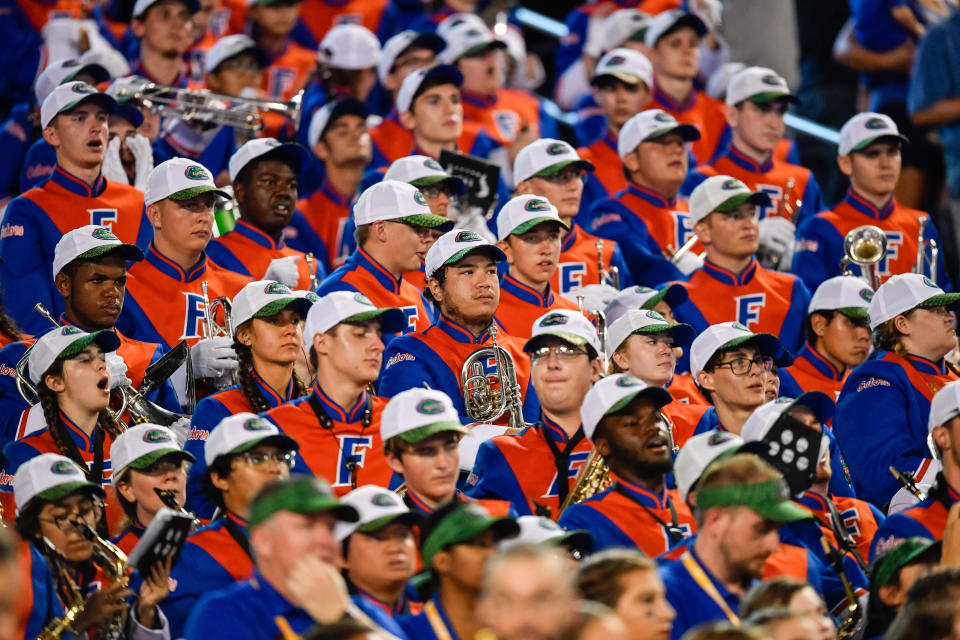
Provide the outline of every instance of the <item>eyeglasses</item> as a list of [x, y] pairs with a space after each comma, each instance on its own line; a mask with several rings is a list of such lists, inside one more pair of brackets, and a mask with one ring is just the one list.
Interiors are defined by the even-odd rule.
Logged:
[[757, 356], [752, 359], [742, 357], [726, 362], [718, 363], [714, 368], [729, 367], [733, 375], [741, 376], [747, 374], [751, 369], [753, 364], [757, 365], [764, 371], [770, 371], [773, 366], [773, 358], [769, 356]]
[[442, 194], [448, 197], [452, 197], [456, 195], [450, 188], [440, 183], [432, 185], [420, 187], [417, 187], [426, 198], [433, 198], [438, 197]]
[[551, 184], [560, 185], [568, 184], [571, 181], [580, 179], [582, 175], [582, 168], [575, 166], [571, 166], [563, 169], [555, 174], [547, 176], [540, 175], [534, 176]]
[[179, 459], [173, 460], [161, 459], [142, 469], [134, 469], [139, 473], [148, 476], [161, 476], [172, 471], [180, 471], [183, 467], [183, 461]]
[[565, 345], [557, 345], [555, 346], [543, 346], [529, 353], [530, 358], [533, 364], [543, 359], [547, 359], [552, 354], [556, 356], [558, 360], [571, 360], [577, 357], [589, 355], [586, 350]]
[[79, 520], [85, 522], [96, 521], [100, 516], [100, 509], [98, 504], [93, 502], [82, 503], [76, 508], [65, 514], [47, 517], [37, 516], [37, 520], [51, 523], [61, 531], [68, 531], [76, 527], [76, 521]]
[[254, 467], [258, 467], [269, 461], [279, 465], [284, 465], [291, 469], [295, 466], [296, 457], [296, 453], [291, 451], [280, 453], [254, 452], [243, 452], [239, 457], [245, 460]]

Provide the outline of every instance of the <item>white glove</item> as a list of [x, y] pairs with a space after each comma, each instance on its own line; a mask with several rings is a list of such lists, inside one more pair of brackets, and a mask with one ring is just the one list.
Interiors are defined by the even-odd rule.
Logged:
[[126, 376], [127, 366], [122, 357], [114, 352], [106, 353], [105, 360], [107, 365], [109, 378], [109, 388], [112, 390], [124, 385], [131, 385], [132, 381]]
[[[107, 70], [111, 78], [122, 78], [130, 75], [130, 68], [125, 56], [108, 45], [104, 48], [100, 47], [92, 48], [82, 54], [79, 59], [83, 63], [94, 63], [99, 64]], [[107, 44], [104, 39], [103, 44]], [[89, 38], [89, 31], [85, 28], [88, 33]]]
[[127, 137], [126, 143], [135, 160], [135, 176], [133, 186], [142, 191], [146, 190], [149, 175], [152, 171], [154, 165], [151, 141], [143, 135], [139, 133], [135, 135]]
[[59, 60], [65, 58], [76, 58], [80, 53], [79, 49], [80, 43], [81, 21], [70, 17], [58, 17], [48, 20], [42, 29], [42, 35], [48, 51], [47, 55], [49, 60]]
[[589, 18], [583, 52], [587, 55], [595, 59], [599, 58], [603, 52], [608, 48], [609, 43], [603, 42], [605, 31], [605, 23], [609, 13], [604, 13], [601, 15], [594, 15]]
[[228, 371], [235, 370], [239, 367], [236, 354], [232, 347], [233, 339], [225, 337], [215, 337], [201, 340], [191, 347], [191, 358], [195, 378], [218, 378]]
[[788, 269], [791, 264], [794, 251], [796, 228], [792, 222], [780, 216], [769, 216], [759, 222], [759, 247], [768, 254], [776, 265], [782, 270]]
[[297, 289], [300, 276], [297, 266], [300, 256], [289, 256], [281, 258], [272, 259], [263, 278], [265, 280], [273, 280], [284, 284], [292, 289]]
[[689, 275], [704, 265], [704, 260], [697, 254], [691, 251], [687, 251], [686, 253], [682, 254], [675, 265], [679, 271], [685, 275]]
[[120, 158], [120, 151], [121, 141], [119, 136], [115, 136], [109, 140], [104, 156], [101, 172], [107, 180], [126, 185], [129, 184], [127, 175], [122, 165]]
[[611, 300], [619, 293], [618, 290], [607, 284], [591, 284], [575, 290], [563, 293], [562, 296], [571, 302], [578, 303], [578, 297], [583, 296], [583, 309], [587, 311], [594, 311], [600, 309], [604, 309]]
[[173, 433], [177, 441], [178, 446], [182, 449], [184, 446], [191, 431], [191, 419], [188, 417], [184, 417], [179, 419], [168, 427]]

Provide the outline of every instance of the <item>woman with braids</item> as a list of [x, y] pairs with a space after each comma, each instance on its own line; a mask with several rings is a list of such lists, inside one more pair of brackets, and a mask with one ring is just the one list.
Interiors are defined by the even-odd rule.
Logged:
[[202, 518], [212, 518], [215, 508], [203, 495], [202, 481], [206, 468], [204, 461], [204, 445], [210, 433], [225, 417], [243, 412], [261, 413], [308, 394], [308, 389], [294, 370], [296, 359], [303, 349], [302, 326], [312, 302], [277, 281], [262, 280], [247, 284], [233, 299], [231, 319], [234, 330], [234, 347], [239, 364], [237, 373], [238, 384], [201, 400], [192, 415], [192, 428], [185, 449], [197, 459], [190, 471], [187, 488], [187, 508]]
[[[42, 453], [56, 453], [66, 456], [84, 470], [91, 483], [107, 488], [106, 524], [111, 528], [117, 524], [122, 515], [111, 485], [110, 445], [122, 430], [122, 426], [114, 419], [108, 408], [110, 393], [106, 353], [117, 349], [121, 341], [113, 331], [85, 332], [74, 326], [67, 325], [49, 332], [38, 338], [29, 355], [28, 363], [30, 381], [36, 388], [47, 427], [8, 444], [3, 449], [6, 464], [3, 474], [4, 510], [10, 519], [15, 512], [10, 497], [10, 480], [24, 462]], [[109, 527], [100, 531], [106, 535]]]
[[0, 299], [0, 348], [12, 342], [19, 341], [29, 337], [17, 327], [15, 322], [6, 312], [2, 304], [2, 299]]
[[946, 293], [928, 278], [918, 274], [902, 274], [891, 277], [880, 286], [871, 300], [868, 313], [875, 349], [873, 357], [851, 371], [839, 395], [833, 429], [843, 455], [849, 465], [856, 496], [879, 506], [888, 503], [901, 487], [889, 470], [891, 466], [900, 471], [913, 473], [918, 479], [926, 472], [932, 459], [928, 443], [928, 421], [932, 398], [940, 388], [949, 382], [960, 379], [947, 365], [944, 357], [956, 347], [955, 317], [946, 307], [960, 299], [960, 293]]

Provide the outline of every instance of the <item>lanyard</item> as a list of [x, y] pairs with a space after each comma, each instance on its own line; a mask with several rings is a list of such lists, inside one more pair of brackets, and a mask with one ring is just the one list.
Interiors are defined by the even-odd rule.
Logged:
[[278, 615], [274, 617], [274, 621], [277, 627], [280, 631], [282, 640], [301, 640], [301, 636], [296, 634], [285, 617]]
[[675, 545], [685, 537], [684, 532], [679, 526], [677, 512], [671, 497], [667, 494], [666, 499], [666, 503], [671, 513], [671, 524], [666, 523], [618, 482], [614, 485], [614, 490], [627, 498], [642, 507], [646, 513], [659, 523], [667, 534], [671, 542], [671, 545]]
[[740, 623], [739, 617], [733, 612], [717, 590], [711, 579], [706, 574], [691, 553], [688, 551], [681, 556], [681, 561], [690, 575], [702, 590], [713, 600], [726, 616], [731, 624], [738, 627]]
[[424, 606], [423, 610], [437, 640], [453, 640], [451, 635], [438, 610], [434, 601], [430, 600]]
[[224, 523], [224, 527], [230, 535], [252, 561], [253, 559], [250, 549], [248, 538], [233, 520], [226, 514], [223, 517]]
[[[577, 433], [569, 439], [562, 452], [558, 447], [551, 435], [544, 430], [543, 435], [554, 459], [557, 475], [558, 496], [560, 505], [564, 504], [569, 493], [570, 488], [569, 483], [569, 457], [573, 450], [584, 437], [583, 429], [578, 429]], [[543, 424], [540, 429], [544, 429]]]

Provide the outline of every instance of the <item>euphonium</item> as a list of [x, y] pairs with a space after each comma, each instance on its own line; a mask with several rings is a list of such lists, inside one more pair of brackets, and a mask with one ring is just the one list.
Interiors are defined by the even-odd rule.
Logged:
[[85, 606], [85, 601], [78, 586], [72, 578], [66, 566], [66, 561], [61, 552], [46, 538], [41, 539], [42, 546], [41, 551], [50, 564], [59, 597], [63, 600], [64, 614], [62, 618], [55, 618], [48, 623], [36, 638], [36, 640], [58, 640], [66, 633], [74, 634], [72, 626], [82, 612]]
[[[935, 283], [937, 282], [938, 268], [939, 247], [937, 242], [934, 238], [925, 239], [925, 229], [928, 217], [926, 215], [918, 216], [919, 233], [917, 253], [917, 260], [913, 269], [913, 273], [924, 274], [926, 270], [925, 267], [929, 263], [929, 277]], [[930, 249], [930, 255], [928, 261], [925, 250], [928, 246]]]
[[885, 233], [878, 227], [871, 225], [863, 225], [848, 232], [844, 239], [844, 257], [840, 264], [840, 268], [845, 275], [855, 275], [849, 269], [850, 264], [855, 264], [861, 267], [861, 271], [870, 286], [875, 290], [881, 285], [878, 264], [885, 256], [887, 248], [887, 238]]
[[[525, 424], [522, 412], [522, 398], [516, 376], [515, 364], [511, 354], [498, 345], [496, 340], [497, 328], [494, 322], [490, 327], [491, 345], [481, 347], [470, 354], [461, 368], [461, 383], [466, 414], [472, 419], [478, 422], [490, 423], [501, 417], [505, 412], [509, 412], [509, 425], [514, 428], [523, 428]], [[496, 368], [495, 373], [486, 374], [485, 364], [492, 358]]]
[[[204, 308], [204, 326], [206, 338], [223, 337], [234, 338], [234, 329], [231, 318], [232, 310], [232, 303], [226, 296], [220, 296], [210, 301], [208, 295], [208, 281], [202, 281], [201, 285]], [[219, 388], [224, 388], [235, 385], [239, 382], [235, 370], [227, 376], [225, 381], [218, 383]], [[222, 325], [217, 322], [216, 317], [217, 312], [222, 310], [224, 321]]]
[[[129, 584], [129, 577], [126, 572], [126, 564], [127, 556], [119, 547], [99, 536], [94, 529], [85, 524], [78, 524], [82, 535], [93, 543], [93, 551], [92, 560], [97, 565], [110, 577], [113, 583]], [[96, 640], [118, 640], [126, 637], [126, 626], [128, 609], [125, 607], [111, 618], [107, 619], [99, 625], [95, 636]]]

